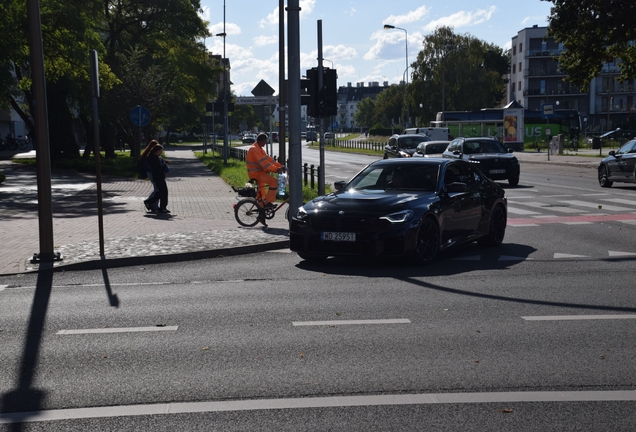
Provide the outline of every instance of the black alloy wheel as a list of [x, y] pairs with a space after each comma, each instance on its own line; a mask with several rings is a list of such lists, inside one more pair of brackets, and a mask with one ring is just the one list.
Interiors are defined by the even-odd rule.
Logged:
[[519, 184], [519, 177], [514, 177], [516, 178], [509, 178], [508, 181], [509, 185], [515, 187]]
[[492, 247], [501, 245], [505, 236], [505, 232], [507, 224], [507, 218], [505, 208], [501, 205], [497, 205], [493, 210], [491, 214], [489, 230], [487, 235], [479, 238], [477, 241], [480, 246], [487, 247]]
[[603, 166], [599, 167], [598, 173], [598, 177], [599, 185], [602, 187], [608, 188], [612, 186], [613, 182], [609, 180], [608, 179], [608, 171], [606, 166], [602, 165]]
[[440, 251], [440, 233], [437, 223], [429, 217], [425, 217], [421, 222], [418, 230], [416, 244], [416, 254], [415, 259], [418, 264], [426, 264], [430, 263], [436, 259]]

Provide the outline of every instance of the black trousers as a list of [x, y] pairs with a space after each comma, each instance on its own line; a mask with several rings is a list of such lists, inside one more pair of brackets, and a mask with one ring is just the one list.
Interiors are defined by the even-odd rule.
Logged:
[[159, 200], [159, 209], [166, 209], [168, 202], [168, 190], [165, 178], [158, 178], [153, 181], [157, 189], [157, 193], [153, 197], [148, 200], [148, 204], [152, 207]]

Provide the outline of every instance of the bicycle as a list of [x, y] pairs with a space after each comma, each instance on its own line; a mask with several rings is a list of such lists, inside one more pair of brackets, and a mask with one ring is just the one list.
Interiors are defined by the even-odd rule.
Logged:
[[[269, 208], [263, 208], [264, 198], [256, 180], [249, 180], [253, 187], [236, 188], [232, 185], [232, 189], [242, 198], [237, 203], [233, 205], [234, 209], [235, 218], [240, 225], [247, 227], [252, 227], [256, 225], [260, 222], [266, 227], [265, 220], [271, 220], [275, 215], [285, 204], [289, 202], [289, 198], [287, 198], [273, 207]], [[287, 208], [285, 218], [288, 219], [289, 208]]]

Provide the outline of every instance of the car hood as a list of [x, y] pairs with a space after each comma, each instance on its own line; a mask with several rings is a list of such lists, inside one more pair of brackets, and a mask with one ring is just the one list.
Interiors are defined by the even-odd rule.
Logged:
[[416, 192], [411, 191], [391, 190], [387, 191], [381, 190], [357, 190], [353, 189], [349, 190], [336, 192], [325, 196], [319, 197], [304, 205], [304, 208], [308, 211], [313, 210], [330, 212], [333, 211], [342, 211], [383, 212], [387, 210], [394, 210], [398, 211], [404, 208], [410, 208], [414, 206], [431, 202], [437, 198], [436, 193], [420, 191]]

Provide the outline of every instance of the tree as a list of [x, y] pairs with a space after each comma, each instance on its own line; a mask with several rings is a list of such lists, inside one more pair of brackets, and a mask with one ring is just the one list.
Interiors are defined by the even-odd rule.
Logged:
[[369, 128], [373, 125], [373, 119], [375, 112], [375, 103], [373, 99], [367, 97], [362, 99], [357, 105], [354, 120], [356, 125], [360, 127]]
[[636, 79], [636, 28], [632, 19], [636, 14], [636, 3], [632, 0], [588, 0], [580, 2], [565, 0], [543, 0], [553, 3], [548, 21], [548, 34], [557, 41], [563, 43], [566, 48], [559, 57], [559, 69], [568, 75], [568, 80], [587, 89], [591, 80], [601, 72], [603, 63], [619, 59], [621, 63], [621, 80]]
[[397, 85], [395, 84], [390, 86], [377, 95], [375, 103], [375, 110], [373, 120], [373, 125], [381, 124], [386, 127], [390, 127], [394, 124], [400, 124], [402, 109], [404, 105], [405, 97], [405, 90], [404, 85]]
[[455, 34], [451, 27], [440, 27], [424, 38], [422, 50], [418, 53], [417, 60], [413, 65], [412, 84], [408, 94], [411, 103], [416, 106], [425, 123], [427, 119], [434, 119], [436, 112], [444, 110], [475, 110], [498, 105], [505, 94], [506, 75], [509, 71], [510, 59], [503, 50], [495, 45], [487, 43], [467, 34], [463, 35]]

